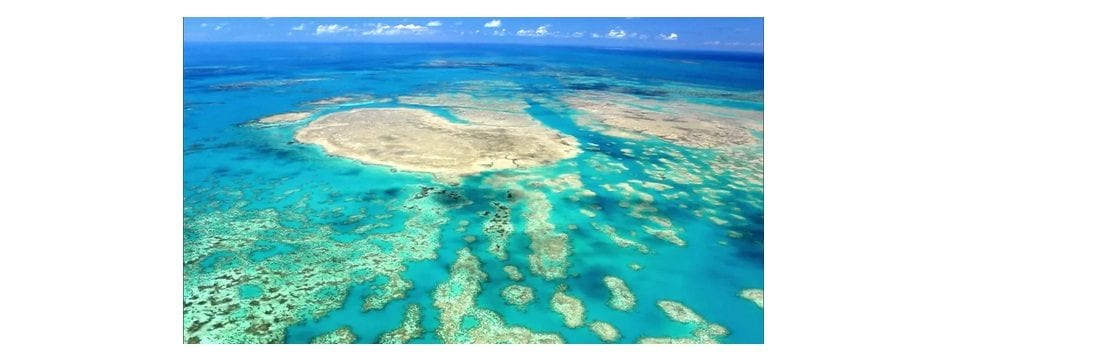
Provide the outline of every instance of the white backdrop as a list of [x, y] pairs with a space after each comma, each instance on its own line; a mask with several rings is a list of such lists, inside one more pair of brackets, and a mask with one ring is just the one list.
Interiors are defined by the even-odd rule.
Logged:
[[[313, 355], [383, 356], [474, 353], [555, 356], [590, 353], [601, 354], [771, 356], [1117, 355], [1119, 243], [1117, 112], [1120, 27], [1102, 2], [1066, 1], [1055, 6], [971, 1], [742, 1], [695, 0], [667, 2], [575, 1], [290, 1], [247, 2], [197, 0], [184, 4], [115, 1], [3, 3], [0, 35], [3, 102], [0, 256], [3, 355], [103, 354], [176, 356]], [[181, 346], [182, 132], [182, 16], [709, 16], [766, 16], [766, 344], [753, 346], [421, 346]]]

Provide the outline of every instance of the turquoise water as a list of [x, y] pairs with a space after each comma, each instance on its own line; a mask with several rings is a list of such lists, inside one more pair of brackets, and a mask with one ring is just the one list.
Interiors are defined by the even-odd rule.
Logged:
[[[506, 326], [522, 326], [536, 333], [557, 334], [567, 343], [602, 343], [588, 327], [568, 328], [548, 302], [560, 283], [586, 307], [585, 321], [606, 321], [621, 333], [620, 343], [633, 343], [644, 337], [689, 337], [694, 326], [669, 320], [656, 301], [679, 301], [707, 321], [727, 328], [722, 343], [762, 343], [764, 310], [738, 295], [745, 288], [763, 288], [763, 198], [761, 180], [744, 185], [734, 174], [761, 174], [762, 166], [742, 159], [762, 156], [762, 146], [735, 148], [734, 152], [683, 147], [658, 139], [622, 139], [578, 124], [576, 110], [566, 106], [561, 96], [586, 90], [623, 92], [657, 100], [674, 100], [761, 111], [762, 57], [751, 55], [502, 46], [322, 44], [185, 44], [184, 95], [184, 326], [186, 343], [267, 342], [306, 343], [319, 336], [346, 326], [360, 343], [371, 343], [400, 326], [407, 306], [420, 305], [422, 334], [411, 343], [440, 343], [441, 311], [434, 306], [436, 287], [450, 279], [458, 251], [465, 248], [478, 259], [486, 276], [473, 306], [499, 313]], [[423, 107], [452, 122], [465, 123], [447, 109], [400, 104], [395, 97], [445, 93], [525, 97], [529, 114], [544, 125], [576, 138], [584, 151], [579, 156], [552, 165], [511, 172], [489, 172], [467, 178], [453, 186], [425, 174], [409, 173], [326, 155], [319, 147], [295, 143], [293, 135], [303, 124], [263, 127], [244, 124], [265, 116], [303, 110], [314, 111], [312, 118], [357, 107]], [[494, 177], [513, 177], [520, 189], [541, 192], [552, 207], [547, 219], [556, 232], [569, 235], [566, 278], [547, 280], [529, 270], [531, 250], [525, 215], [531, 198], [506, 199], [510, 188], [492, 185]], [[633, 185], [636, 190], [653, 195], [657, 214], [670, 220], [687, 246], [676, 246], [643, 231], [648, 219], [633, 216], [624, 196], [603, 187], [633, 180], [666, 183], [674, 188], [661, 192]], [[482, 227], [495, 210], [492, 201], [509, 205], [512, 231], [505, 246], [509, 258], [503, 262], [487, 250], [490, 238]], [[512, 282], [503, 270], [506, 265], [517, 266], [536, 298], [522, 309], [507, 304], [499, 293]], [[618, 311], [606, 305], [611, 295], [602, 278], [609, 275], [623, 279], [637, 299], [633, 311]], [[411, 233], [434, 236], [433, 258], [416, 257], [387, 237]], [[532, 181], [574, 174], [594, 196], [572, 199], [578, 189], [533, 188]], [[700, 183], [678, 183], [650, 173], [666, 162], [704, 177]], [[649, 247], [649, 253], [618, 246], [591, 223], [611, 225], [621, 236]], [[363, 94], [384, 100], [316, 107], [305, 103], [339, 96]], [[475, 315], [464, 316], [460, 329], [467, 332], [484, 323]], [[425, 187], [446, 191], [437, 197], [421, 197]], [[399, 290], [390, 277], [398, 275], [412, 287]], [[366, 307], [369, 296], [384, 300], [383, 306]], [[598, 206], [592, 219], [579, 211]], [[710, 169], [718, 161], [726, 170]]]

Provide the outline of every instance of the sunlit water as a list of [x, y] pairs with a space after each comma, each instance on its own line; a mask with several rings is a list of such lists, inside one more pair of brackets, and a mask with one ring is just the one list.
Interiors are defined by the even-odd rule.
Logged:
[[[558, 96], [581, 90], [602, 90], [762, 111], [762, 101], [700, 96], [674, 90], [683, 87], [744, 94], [762, 90], [762, 56], [514, 46], [319, 44], [186, 44], [184, 61], [184, 212], [186, 253], [201, 259], [188, 259], [184, 268], [185, 298], [191, 300], [191, 286], [203, 286], [220, 273], [245, 283], [214, 288], [228, 290], [232, 300], [184, 307], [184, 314], [232, 314], [248, 320], [258, 306], [249, 304], [270, 294], [270, 287], [251, 276], [261, 269], [303, 269], [307, 261], [287, 258], [328, 254], [357, 257], [362, 249], [389, 249], [376, 235], [406, 230], [405, 222], [416, 213], [399, 209], [423, 187], [447, 188], [461, 194], [470, 204], [442, 208], [436, 259], [406, 261], [402, 276], [414, 286], [379, 309], [363, 309], [363, 302], [373, 287], [386, 284], [386, 277], [364, 271], [359, 260], [315, 274], [324, 275], [322, 302], [300, 301], [294, 309], [315, 310], [318, 303], [328, 308], [318, 318], [308, 311], [282, 326], [282, 339], [267, 342], [307, 343], [316, 337], [348, 325], [359, 343], [375, 343], [383, 333], [397, 328], [409, 303], [421, 305], [424, 334], [411, 342], [439, 343], [440, 311], [433, 306], [433, 292], [448, 276], [457, 251], [467, 246], [489, 277], [476, 301], [478, 307], [498, 312], [509, 326], [522, 326], [539, 333], [557, 333], [568, 343], [601, 343], [587, 327], [567, 328], [548, 302], [559, 283], [568, 285], [567, 293], [583, 301], [587, 321], [607, 321], [619, 330], [622, 343], [632, 343], [643, 337], [689, 337], [691, 326], [670, 320], [656, 304], [659, 300], [677, 301], [729, 331], [720, 343], [762, 343], [763, 310], [738, 294], [745, 288], [763, 288], [763, 225], [761, 180], [734, 191], [732, 174], [708, 170], [719, 151], [684, 148], [664, 141], [621, 139], [579, 126]], [[430, 175], [399, 172], [326, 155], [320, 148], [293, 142], [293, 134], [302, 124], [261, 128], [243, 124], [268, 115], [305, 110], [307, 102], [344, 95], [363, 94], [387, 100], [322, 107], [313, 117], [357, 107], [409, 107], [395, 102], [396, 96], [453, 93], [463, 89], [462, 82], [480, 80], [514, 82], [518, 87], [471, 87], [471, 91], [495, 94], [513, 90], [529, 99], [529, 114], [545, 125], [576, 138], [584, 151], [577, 158], [520, 172], [548, 177], [574, 173], [595, 197], [575, 202], [572, 189], [559, 192], [539, 187], [552, 205], [548, 220], [558, 233], [568, 234], [571, 253], [565, 279], [547, 281], [529, 271], [529, 239], [524, 232], [525, 200], [506, 200], [507, 189], [488, 186], [486, 177], [512, 173], [494, 172], [469, 177], [455, 187], [434, 180]], [[657, 213], [672, 221], [687, 246], [680, 247], [654, 237], [641, 228], [650, 222], [630, 215], [621, 195], [602, 187], [630, 180], [670, 184], [674, 188], [663, 192], [632, 186], [653, 196]], [[509, 259], [502, 262], [489, 252], [481, 212], [494, 212], [491, 202], [509, 203], [513, 228], [507, 247]], [[502, 267], [516, 265], [537, 297], [522, 310], [507, 304], [499, 292], [511, 283]], [[617, 311], [606, 304], [611, 294], [602, 281], [607, 274], [625, 280], [638, 301], [633, 311]], [[704, 177], [700, 184], [683, 184], [651, 176], [646, 170], [663, 159]], [[230, 224], [274, 211], [286, 238], [269, 237], [278, 227], [257, 230]], [[649, 246], [649, 254], [616, 246], [607, 236], [592, 227], [592, 222], [613, 226], [621, 236]], [[335, 243], [301, 245], [299, 238], [316, 231]], [[197, 342], [240, 342], [239, 330]], [[761, 165], [743, 163], [727, 169], [762, 171]], [[594, 204], [601, 208], [593, 219], [579, 212]], [[208, 235], [217, 243], [201, 247], [192, 243]], [[459, 120], [445, 110], [427, 108], [452, 121]], [[740, 150], [761, 158], [761, 146]], [[604, 171], [606, 162], [626, 168]], [[686, 192], [671, 199], [662, 194]], [[725, 190], [714, 195], [704, 189]]]

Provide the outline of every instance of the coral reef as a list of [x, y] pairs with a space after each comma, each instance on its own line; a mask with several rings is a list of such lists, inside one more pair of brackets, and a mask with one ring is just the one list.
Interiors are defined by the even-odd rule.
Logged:
[[608, 303], [612, 308], [622, 311], [629, 311], [633, 309], [636, 303], [636, 298], [622, 279], [612, 276], [606, 276], [603, 280], [605, 284], [611, 292], [611, 297]]
[[555, 227], [549, 221], [552, 205], [545, 194], [535, 191], [524, 192], [527, 201], [524, 216], [526, 223], [525, 233], [530, 237], [530, 248], [532, 252], [529, 257], [530, 267], [531, 272], [548, 280], [562, 279], [567, 276], [566, 271], [570, 264], [566, 258], [571, 254], [567, 234], [556, 232]]
[[512, 233], [513, 229], [510, 219], [510, 207], [500, 202], [491, 202], [490, 204], [494, 207], [494, 212], [484, 212], [489, 219], [483, 224], [483, 231], [489, 239], [490, 243], [488, 251], [501, 261], [507, 259], [507, 251], [506, 249], [509, 235]]
[[613, 326], [608, 323], [600, 321], [592, 321], [589, 325], [590, 330], [596, 334], [602, 341], [607, 342], [615, 342], [621, 337], [618, 331]]
[[326, 334], [315, 337], [311, 342], [315, 344], [352, 344], [357, 338], [347, 325]]
[[638, 343], [672, 344], [719, 343], [718, 339], [725, 336], [729, 333], [723, 326], [709, 322], [684, 305], [673, 301], [663, 300], [656, 303], [672, 321], [688, 324], [692, 329], [692, 336], [679, 338], [669, 337], [647, 337], [639, 339]]
[[338, 96], [304, 103], [302, 105], [313, 106], [329, 106], [367, 102], [384, 103], [391, 101], [389, 98], [378, 98], [365, 94], [353, 94], [349, 95]]
[[[352, 285], [372, 281], [371, 292], [363, 304], [365, 309], [379, 309], [392, 300], [403, 298], [412, 284], [401, 276], [406, 261], [433, 258], [438, 247], [438, 232], [445, 219], [439, 219], [447, 208], [457, 206], [454, 192], [421, 187], [420, 192], [393, 209], [415, 216], [409, 219], [408, 232], [374, 234], [345, 244], [331, 238], [335, 233], [330, 226], [314, 224], [305, 214], [298, 213], [303, 200], [292, 211], [262, 210], [247, 210], [235, 207], [188, 215], [184, 220], [184, 341], [191, 343], [278, 343], [283, 341], [286, 327], [306, 319], [319, 318], [340, 307]], [[292, 226], [281, 224], [281, 220], [299, 222]], [[389, 242], [393, 249], [385, 250], [382, 242]]]
[[567, 286], [561, 283], [558, 287], [551, 300], [551, 305], [552, 309], [563, 317], [564, 323], [567, 327], [574, 328], [583, 325], [585, 314], [585, 308], [580, 300], [572, 296], [565, 293]]
[[649, 254], [649, 248], [643, 244], [623, 238], [619, 235], [617, 233], [614, 228], [609, 225], [592, 222], [591, 224], [593, 228], [605, 234], [609, 238], [618, 246], [624, 248], [633, 247], [643, 254]]
[[763, 308], [764, 302], [764, 293], [762, 289], [745, 289], [740, 292], [740, 297], [741, 297], [754, 303], [760, 308]]
[[481, 263], [466, 247], [457, 252], [457, 259], [451, 268], [449, 280], [438, 285], [434, 293], [435, 306], [440, 312], [440, 325], [436, 330], [436, 334], [444, 343], [563, 343], [563, 339], [558, 334], [537, 333], [520, 326], [507, 326], [497, 313], [479, 308], [475, 305], [477, 296], [481, 291], [481, 284], [489, 278], [481, 269]]
[[570, 106], [584, 112], [577, 119], [581, 124], [598, 129], [605, 134], [625, 138], [638, 138], [644, 135], [655, 136], [679, 145], [698, 148], [713, 148], [743, 145], [754, 145], [758, 140], [750, 131], [762, 131], [763, 112], [757, 111], [736, 109], [676, 100], [656, 100], [631, 95], [599, 91], [580, 91], [565, 97], [564, 101]]
[[508, 265], [503, 268], [504, 272], [508, 275], [509, 279], [513, 281], [520, 281], [524, 278], [522, 274], [516, 266]]
[[582, 187], [581, 185], [560, 184], [556, 182], [566, 182], [579, 181], [567, 178], [550, 184], [535, 180], [540, 176], [530, 175], [495, 175], [486, 179], [484, 183], [492, 188], [507, 190], [507, 199], [519, 199], [524, 202], [525, 207], [521, 210], [525, 225], [524, 233], [530, 237], [530, 243], [529, 268], [531, 273], [542, 277], [547, 280], [557, 280], [567, 277], [567, 270], [570, 264], [568, 257], [571, 253], [568, 234], [557, 232], [556, 228], [550, 221], [553, 206], [547, 194], [538, 189], [525, 189], [523, 181], [535, 182], [543, 187], [551, 187], [557, 190]]
[[405, 313], [400, 327], [384, 334], [379, 339], [379, 343], [384, 344], [400, 344], [407, 343], [412, 340], [421, 337], [424, 331], [421, 325], [422, 314], [420, 305], [416, 304], [410, 304]]
[[522, 285], [510, 285], [501, 291], [501, 295], [509, 305], [513, 305], [521, 309], [522, 309], [535, 298], [532, 288]]

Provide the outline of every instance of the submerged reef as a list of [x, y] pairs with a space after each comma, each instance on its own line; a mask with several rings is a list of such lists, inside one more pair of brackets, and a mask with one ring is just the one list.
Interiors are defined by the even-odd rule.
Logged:
[[[678, 246], [683, 246], [687, 243], [678, 236], [680, 229], [675, 227], [670, 219], [657, 213], [658, 209], [654, 207], [655, 199], [653, 195], [635, 189], [627, 182], [612, 184], [603, 184], [602, 186], [606, 191], [619, 193], [623, 198], [616, 203], [620, 207], [629, 209], [628, 216], [649, 221], [654, 225], [643, 225], [642, 227], [646, 233]], [[617, 239], [617, 235], [612, 235], [612, 239], [621, 246], [626, 243]], [[638, 249], [642, 251], [642, 246], [638, 245]]]
[[[560, 181], [541, 181], [538, 175], [495, 175], [487, 178], [483, 183], [492, 188], [506, 190], [507, 200], [517, 199], [525, 204], [521, 215], [525, 223], [524, 233], [529, 236], [530, 242], [529, 269], [532, 274], [540, 276], [547, 280], [559, 280], [567, 277], [567, 270], [570, 265], [568, 258], [571, 254], [568, 234], [558, 232], [556, 228], [550, 221], [553, 206], [548, 194], [537, 188], [526, 188], [526, 181], [538, 187], [545, 186], [553, 188], [556, 192], [581, 187], [583, 184], [576, 184], [579, 178], [565, 178]], [[508, 223], [508, 217], [501, 221]], [[505, 236], [499, 236], [504, 243]]]
[[516, 266], [508, 265], [503, 268], [504, 272], [508, 275], [509, 279], [513, 281], [520, 281], [524, 278], [522, 274]]
[[535, 299], [533, 289], [527, 286], [521, 285], [511, 285], [502, 290], [501, 295], [508, 304], [516, 306], [520, 309], [524, 309], [525, 305], [526, 305]]
[[332, 106], [337, 105], [369, 102], [376, 103], [386, 103], [392, 100], [388, 98], [378, 98], [365, 94], [353, 94], [349, 95], [339, 96], [302, 103], [303, 105], [310, 106]]
[[[451, 191], [423, 189], [394, 209], [415, 215], [405, 224], [410, 229], [400, 232], [374, 234], [346, 243], [332, 239], [335, 232], [329, 225], [318, 225], [296, 211], [228, 209], [188, 216], [184, 222], [184, 340], [190, 343], [278, 343], [284, 340], [285, 328], [301, 320], [319, 318], [341, 307], [351, 285], [367, 282], [374, 282], [364, 303], [364, 309], [379, 309], [390, 301], [404, 297], [413, 284], [401, 276], [407, 261], [433, 258], [439, 246], [438, 230], [446, 220], [441, 218], [455, 194]], [[284, 220], [299, 224], [282, 224]]]
[[526, 328], [517, 326], [507, 326], [497, 313], [476, 307], [476, 299], [480, 292], [482, 283], [488, 280], [487, 274], [481, 270], [481, 263], [466, 247], [458, 251], [458, 257], [451, 268], [449, 280], [438, 285], [434, 293], [435, 306], [440, 312], [440, 325], [436, 330], [436, 334], [444, 343], [563, 343], [563, 339], [558, 334], [536, 333]]
[[[761, 309], [762, 213], [762, 94], [662, 83], [662, 79], [614, 78], [606, 71], [590, 71], [574, 82], [557, 73], [505, 73], [506, 66], [448, 58], [427, 62], [438, 75], [413, 81], [392, 66], [362, 72], [360, 84], [307, 83], [299, 87], [252, 89], [278, 96], [253, 113], [287, 113], [255, 118], [217, 112], [197, 97], [191, 114], [212, 118], [197, 125], [213, 125], [184, 147], [192, 172], [184, 181], [184, 343], [565, 343], [681, 343], [760, 342]], [[706, 314], [726, 306], [727, 316], [699, 316], [689, 305]], [[402, 81], [382, 88], [368, 78]], [[244, 85], [291, 86], [295, 81]], [[752, 283], [727, 290], [726, 281]], [[458, 77], [482, 68], [487, 75]], [[239, 98], [227, 98], [239, 108], [248, 107]], [[351, 80], [344, 71], [331, 75]]]
[[583, 304], [579, 299], [565, 293], [566, 285], [561, 284], [557, 289], [551, 300], [551, 308], [563, 317], [564, 323], [567, 327], [574, 328], [583, 325], [586, 310]]
[[603, 280], [605, 284], [611, 292], [611, 297], [608, 304], [613, 308], [622, 311], [628, 311], [633, 309], [636, 303], [635, 297], [623, 280], [612, 276], [606, 276]]
[[764, 302], [764, 293], [762, 289], [745, 289], [740, 292], [741, 297], [756, 304], [759, 308], [763, 308]]
[[239, 90], [243, 90], [255, 88], [272, 87], [284, 87], [298, 85], [310, 82], [321, 81], [326, 80], [326, 78], [299, 78], [295, 79], [285, 79], [263, 80], [259, 80], [219, 84], [210, 86], [210, 90], [222, 91]]
[[549, 223], [549, 216], [552, 209], [552, 205], [543, 193], [534, 191], [524, 193], [527, 200], [527, 207], [524, 211], [524, 218], [526, 222], [525, 232], [530, 238], [530, 248], [532, 252], [529, 257], [530, 271], [535, 274], [543, 277], [547, 280], [561, 279], [567, 276], [566, 271], [570, 264], [567, 258], [571, 253], [567, 234], [556, 232], [555, 226]]
[[541, 166], [574, 157], [580, 152], [576, 139], [541, 125], [519, 107], [517, 112], [472, 108], [452, 109], [455, 114], [468, 122], [464, 124], [451, 122], [426, 110], [407, 108], [367, 108], [329, 114], [312, 122], [297, 132], [296, 141], [319, 145], [329, 154], [353, 159], [364, 163], [388, 166], [399, 170], [434, 174], [440, 180], [456, 183], [464, 176], [492, 170]]
[[692, 328], [692, 336], [680, 338], [664, 337], [658, 338], [648, 337], [639, 339], [639, 343], [678, 344], [713, 343], [719, 343], [718, 338], [722, 338], [729, 333], [726, 328], [720, 325], [708, 322], [693, 311], [679, 302], [663, 300], [656, 303], [670, 319], [677, 322], [686, 324]]
[[323, 335], [317, 337], [312, 340], [312, 343], [317, 344], [352, 344], [357, 338], [348, 326], [345, 326]]
[[407, 343], [412, 340], [421, 337], [424, 331], [421, 325], [422, 314], [420, 305], [416, 304], [410, 304], [405, 313], [400, 327], [394, 330], [384, 334], [379, 338], [379, 343], [384, 344], [400, 344]]
[[632, 95], [600, 91], [579, 91], [563, 98], [568, 105], [581, 111], [583, 115], [577, 117], [580, 123], [598, 129], [605, 134], [630, 139], [641, 138], [645, 135], [651, 135], [679, 145], [698, 148], [712, 148], [755, 144], [758, 140], [750, 131], [762, 131], [763, 112], [737, 109], [678, 100], [658, 100]]
[[644, 244], [631, 240], [623, 238], [616, 232], [614, 228], [609, 225], [592, 222], [591, 224], [593, 228], [603, 233], [617, 245], [622, 248], [626, 248], [633, 247], [643, 254], [649, 254], [649, 248]]
[[486, 211], [486, 215], [490, 218], [483, 224], [483, 231], [488, 237], [490, 241], [489, 252], [501, 261], [507, 259], [507, 244], [509, 236], [513, 231], [513, 227], [510, 221], [510, 208], [507, 204], [500, 202], [491, 202], [490, 204], [496, 209], [491, 213]]
[[592, 321], [589, 325], [590, 330], [598, 336], [603, 342], [616, 342], [621, 336], [617, 329], [608, 323], [600, 321]]

